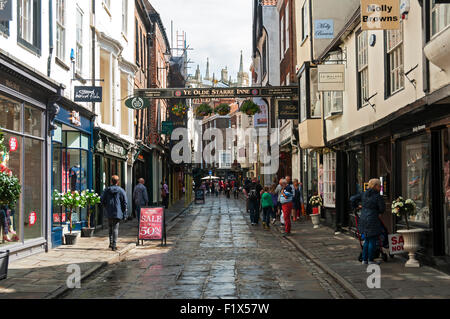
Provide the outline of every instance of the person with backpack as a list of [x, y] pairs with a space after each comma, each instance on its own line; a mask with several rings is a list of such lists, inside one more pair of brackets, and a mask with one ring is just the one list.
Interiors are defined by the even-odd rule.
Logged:
[[272, 196], [269, 191], [269, 187], [264, 187], [264, 192], [261, 197], [261, 204], [263, 211], [263, 225], [264, 229], [269, 230], [270, 228], [270, 218], [272, 214], [273, 208], [273, 203]]
[[106, 212], [108, 218], [109, 224], [109, 235], [110, 243], [109, 247], [114, 251], [118, 250], [117, 249], [117, 243], [119, 232], [119, 224], [121, 220], [126, 220], [127, 216], [127, 197], [125, 192], [119, 185], [119, 178], [117, 175], [113, 175], [111, 181], [112, 185], [106, 189], [104, 191], [101, 197], [101, 203]]
[[140, 213], [141, 207], [148, 206], [148, 200], [149, 202], [147, 189], [145, 185], [145, 180], [142, 178], [140, 178], [137, 185], [134, 190], [133, 195], [133, 199], [135, 206], [135, 207], [136, 216], [139, 222], [140, 219]]
[[280, 197], [280, 202], [282, 206], [285, 227], [285, 231], [282, 236], [288, 236], [291, 232], [291, 215], [293, 204], [293, 194], [292, 190], [290, 186], [288, 186], [286, 179], [281, 180], [282, 188], [282, 189]]
[[254, 178], [253, 181], [244, 188], [244, 193], [248, 200], [248, 209], [250, 212], [250, 217], [252, 226], [254, 226], [258, 224], [259, 220], [259, 210], [262, 187], [256, 178]]

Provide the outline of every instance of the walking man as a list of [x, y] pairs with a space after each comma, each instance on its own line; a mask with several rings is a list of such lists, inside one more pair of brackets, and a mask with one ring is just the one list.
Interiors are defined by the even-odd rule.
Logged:
[[169, 196], [170, 196], [169, 192], [169, 188], [166, 182], [161, 182], [162, 188], [161, 190], [162, 202], [165, 208], [168, 209], [169, 203]]
[[117, 175], [113, 175], [111, 181], [111, 186], [106, 189], [103, 193], [101, 197], [101, 203], [106, 212], [108, 218], [109, 224], [109, 231], [110, 247], [113, 251], [117, 251], [117, 243], [119, 232], [119, 224], [121, 220], [126, 220], [127, 212], [127, 199], [125, 191], [119, 186], [119, 178]]
[[261, 186], [256, 178], [253, 178], [253, 181], [244, 188], [244, 193], [248, 200], [248, 208], [250, 212], [251, 223], [253, 227], [254, 226], [257, 225], [259, 221], [259, 206], [261, 196], [262, 186]]
[[148, 204], [148, 194], [147, 189], [145, 185], [145, 180], [142, 178], [140, 178], [137, 185], [134, 190], [133, 194], [133, 198], [136, 210], [136, 215], [138, 219], [139, 221], [140, 219], [140, 213], [141, 207], [147, 206]]

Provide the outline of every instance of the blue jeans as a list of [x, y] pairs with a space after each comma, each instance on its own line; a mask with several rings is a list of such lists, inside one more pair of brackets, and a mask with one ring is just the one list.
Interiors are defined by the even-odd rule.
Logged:
[[264, 222], [268, 225], [270, 225], [270, 218], [272, 214], [273, 210], [272, 207], [264, 207], [263, 210], [263, 222]]
[[370, 262], [374, 261], [375, 255], [376, 250], [378, 245], [377, 240], [378, 242], [378, 236], [375, 236], [371, 237], [366, 237], [363, 248], [362, 257], [363, 261], [370, 261]]
[[250, 215], [251, 223], [258, 224], [259, 220], [259, 202], [257, 201], [250, 201], [249, 199], [248, 206], [250, 213]]

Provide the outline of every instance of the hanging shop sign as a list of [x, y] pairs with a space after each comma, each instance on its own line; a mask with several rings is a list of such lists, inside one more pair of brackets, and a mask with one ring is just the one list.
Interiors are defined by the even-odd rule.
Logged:
[[102, 87], [88, 86], [76, 86], [74, 89], [74, 101], [77, 102], [102, 102]]
[[315, 20], [314, 23], [314, 35], [315, 39], [333, 39], [334, 37], [334, 20], [330, 19], [325, 19], [327, 20]]
[[253, 101], [255, 103], [260, 107], [261, 112], [254, 115], [253, 118], [254, 127], [257, 128], [263, 127], [267, 127], [268, 123], [268, 106], [264, 99], [258, 98], [254, 98]]
[[0, 0], [0, 21], [12, 21], [12, 0]]
[[215, 88], [211, 89], [207, 88], [160, 89], [155, 88], [143, 89], [139, 89], [135, 90], [136, 98], [143, 97], [150, 99], [157, 99], [178, 98], [191, 99], [214, 98], [237, 98], [260, 97], [293, 97], [298, 96], [298, 86], [281, 86], [279, 87], [252, 87], [230, 88]]
[[71, 118], [70, 116], [71, 123], [75, 125], [76, 126], [81, 126], [81, 120], [80, 113], [75, 111], [72, 111], [71, 114]]
[[18, 147], [18, 142], [17, 138], [13, 137], [11, 137], [9, 141], [9, 150], [10, 152], [14, 152], [17, 151]]
[[161, 133], [165, 135], [171, 135], [174, 129], [174, 123], [170, 121], [163, 121], [162, 124], [162, 128]]
[[345, 91], [345, 65], [341, 64], [324, 64], [318, 66], [318, 91]]
[[150, 102], [147, 98], [139, 97], [134, 97], [127, 100], [126, 99], [125, 105], [129, 108], [136, 110], [146, 109], [146, 108], [150, 107]]
[[165, 217], [164, 208], [160, 207], [153, 208], [147, 207], [142, 207], [140, 214], [139, 227], [139, 231], [138, 240], [145, 241], [157, 240], [161, 240], [162, 243], [165, 242], [166, 238]]
[[361, 0], [361, 16], [362, 30], [391, 30], [400, 28], [400, 23], [401, 19], [400, 14], [400, 0]]
[[298, 101], [294, 100], [289, 100], [291, 101], [278, 101], [278, 118], [287, 120], [291, 119], [295, 120], [299, 118], [299, 108]]
[[127, 155], [127, 153], [124, 147], [120, 145], [113, 143], [107, 143], [105, 149], [106, 152], [120, 157], [123, 157]]

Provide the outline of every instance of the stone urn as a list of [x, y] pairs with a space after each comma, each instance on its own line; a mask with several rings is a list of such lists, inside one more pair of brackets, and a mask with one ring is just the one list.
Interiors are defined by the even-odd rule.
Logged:
[[421, 235], [424, 231], [424, 229], [411, 229], [409, 230], [399, 230], [398, 233], [402, 235], [404, 240], [404, 251], [408, 252], [409, 256], [409, 260], [406, 262], [405, 267], [418, 268], [420, 267], [420, 263], [415, 257], [416, 252], [420, 249], [420, 241]]
[[314, 225], [314, 229], [318, 229], [320, 224], [320, 214], [312, 214], [310, 215], [313, 225]]

